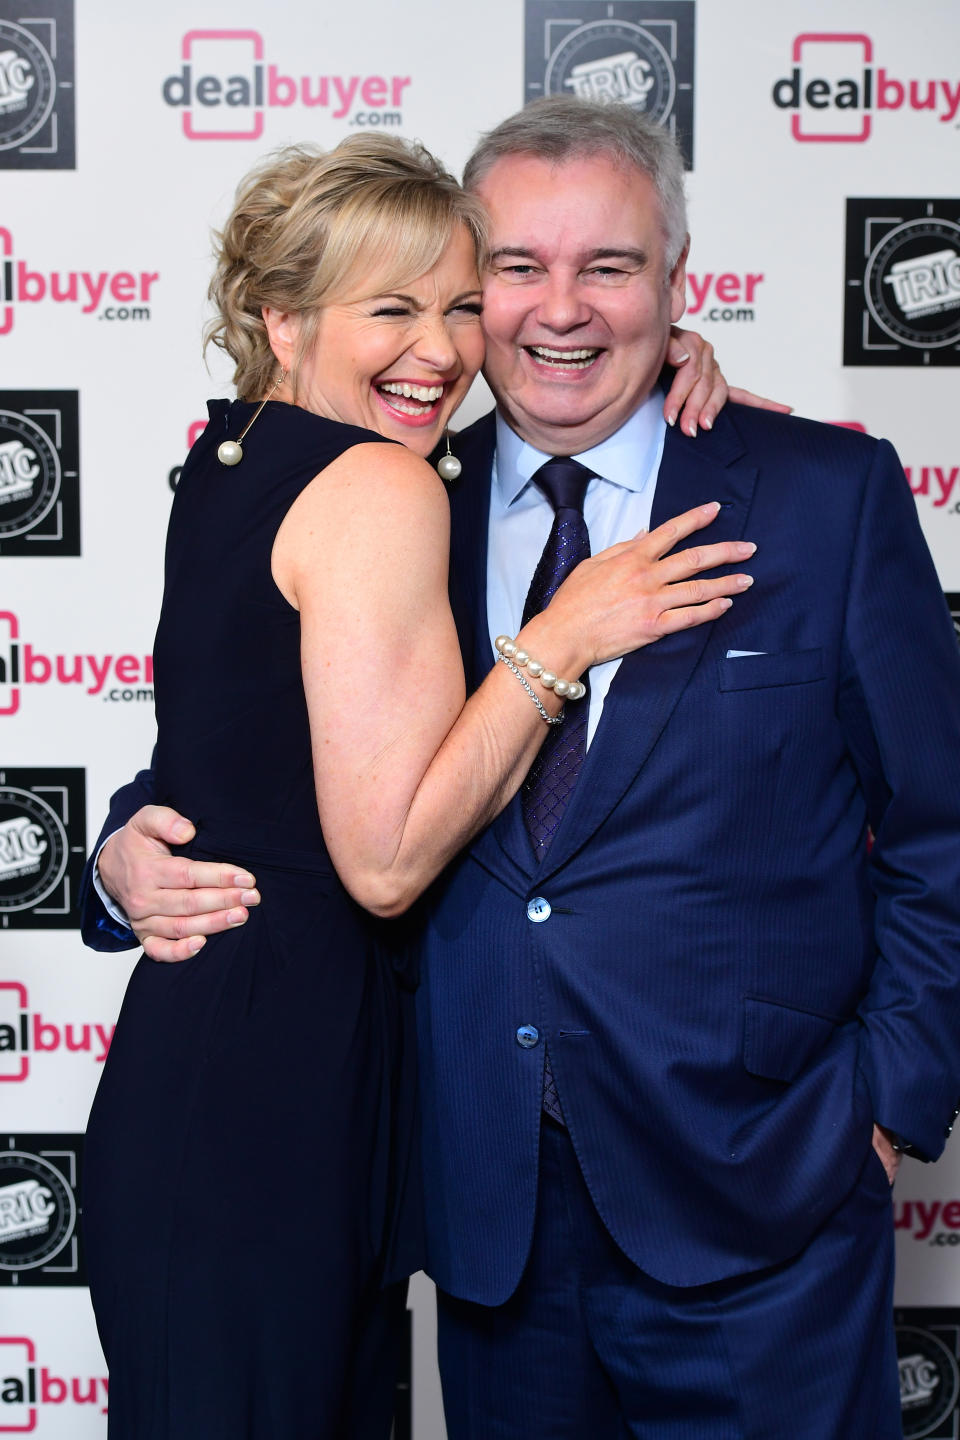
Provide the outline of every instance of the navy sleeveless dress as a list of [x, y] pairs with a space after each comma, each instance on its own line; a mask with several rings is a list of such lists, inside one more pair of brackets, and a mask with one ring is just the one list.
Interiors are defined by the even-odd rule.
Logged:
[[346, 448], [382, 437], [270, 402], [249, 432], [240, 465], [226, 469], [215, 456], [221, 440], [238, 436], [254, 407], [211, 401], [209, 425], [187, 458], [173, 506], [167, 544], [164, 597], [155, 650], [157, 799], [195, 819], [198, 834], [183, 853], [250, 867], [263, 897], [242, 928], [211, 938], [195, 958], [173, 965], [140, 958], [131, 979], [91, 1116], [86, 1153], [85, 1225], [92, 1296], [110, 1370], [110, 1440], [385, 1440], [406, 1288], [400, 1280], [422, 1263], [414, 1094], [413, 983], [399, 925], [374, 921], [347, 896], [330, 863], [316, 813], [307, 710], [301, 681], [299, 619], [270, 577], [271, 546], [286, 512], [308, 482]]

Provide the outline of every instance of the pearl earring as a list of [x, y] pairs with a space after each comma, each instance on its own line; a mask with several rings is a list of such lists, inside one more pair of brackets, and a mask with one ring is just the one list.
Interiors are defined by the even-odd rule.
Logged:
[[230, 467], [237, 465], [243, 459], [243, 452], [241, 443], [261, 413], [265, 405], [286, 378], [286, 371], [281, 369], [280, 375], [268, 395], [260, 403], [251, 418], [241, 432], [236, 441], [228, 439], [220, 444], [217, 451], [218, 460], [225, 466]]
[[446, 432], [446, 452], [437, 463], [437, 470], [441, 478], [448, 483], [456, 480], [462, 474], [462, 465], [459, 459], [453, 455], [451, 450], [449, 432]]

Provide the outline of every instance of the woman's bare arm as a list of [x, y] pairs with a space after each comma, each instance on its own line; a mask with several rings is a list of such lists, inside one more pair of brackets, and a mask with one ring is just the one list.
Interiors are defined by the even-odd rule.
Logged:
[[[385, 917], [401, 913], [475, 833], [492, 820], [516, 793], [548, 729], [514, 674], [497, 664], [467, 704], [458, 641], [447, 598], [449, 511], [443, 487], [427, 463], [397, 445], [357, 446], [334, 462], [301, 493], [282, 525], [274, 547], [273, 571], [280, 589], [301, 614], [303, 680], [310, 717], [317, 799], [325, 839], [344, 885], [363, 906]], [[706, 506], [641, 539], [618, 545], [579, 566], [546, 609], [521, 631], [522, 646], [565, 678], [577, 679], [590, 665], [647, 644], [671, 630], [717, 617], [742, 587], [735, 577], [703, 580], [696, 571], [747, 558], [735, 544], [709, 545], [666, 560], [659, 558], [682, 537], [709, 523], [717, 511]], [[555, 715], [562, 702], [545, 689], [541, 701]]]

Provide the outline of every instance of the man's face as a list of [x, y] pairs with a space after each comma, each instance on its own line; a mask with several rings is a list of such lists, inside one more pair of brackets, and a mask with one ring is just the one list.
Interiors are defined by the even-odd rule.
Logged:
[[575, 157], [557, 166], [531, 155], [514, 155], [497, 161], [476, 188], [491, 216], [489, 267], [485, 275], [483, 325], [487, 346], [484, 373], [509, 424], [524, 439], [547, 454], [575, 454], [594, 446], [618, 430], [649, 394], [663, 363], [671, 324], [682, 315], [685, 304], [685, 253], [670, 274], [665, 273], [665, 249], [659, 200], [650, 179], [636, 168], [602, 155]]

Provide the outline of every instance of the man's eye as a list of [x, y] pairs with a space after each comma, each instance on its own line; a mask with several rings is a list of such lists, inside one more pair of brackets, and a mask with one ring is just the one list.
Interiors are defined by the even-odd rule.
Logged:
[[587, 273], [604, 277], [616, 277], [625, 273], [617, 267], [601, 266], [594, 266]]
[[536, 267], [530, 264], [519, 264], [501, 266], [500, 273], [522, 278], [532, 275], [536, 272]]

